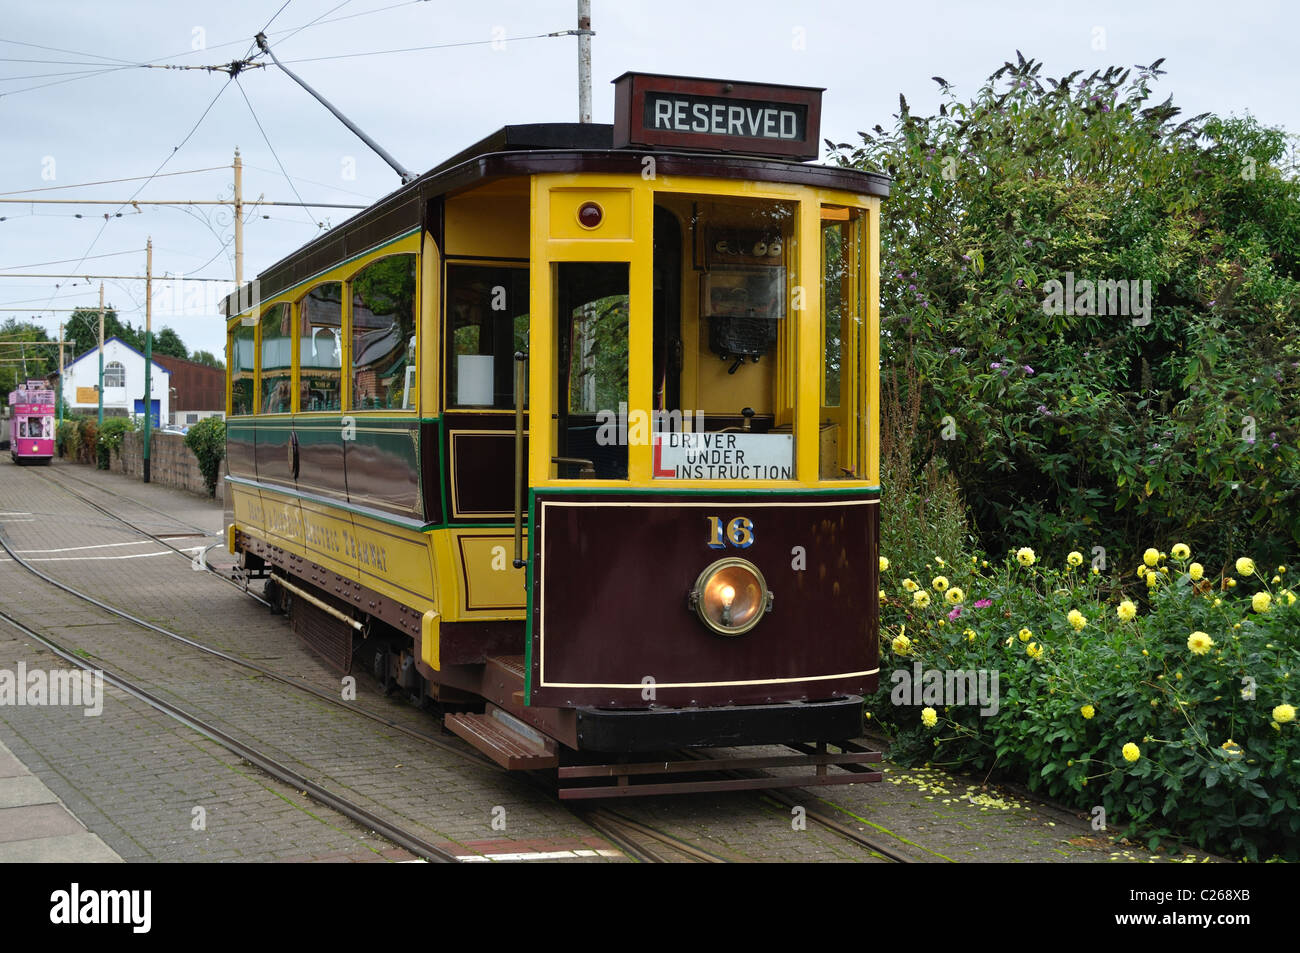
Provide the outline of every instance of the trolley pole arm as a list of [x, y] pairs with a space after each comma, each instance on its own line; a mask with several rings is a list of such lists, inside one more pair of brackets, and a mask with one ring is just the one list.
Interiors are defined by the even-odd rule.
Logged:
[[406, 169], [392, 156], [376, 142], [345, 116], [320, 94], [278, 60], [270, 48], [263, 33], [259, 33], [254, 37], [259, 49], [270, 56], [277, 67], [306, 90], [323, 105], [350, 130], [383, 159], [397, 172], [404, 185], [418, 178], [415, 174]]
[[516, 364], [515, 387], [515, 462], [514, 485], [514, 568], [519, 569], [527, 565], [523, 556], [522, 529], [523, 518], [524, 462], [523, 444], [524, 438], [523, 411], [523, 395], [526, 384], [526, 369], [527, 355], [521, 351], [514, 354]]

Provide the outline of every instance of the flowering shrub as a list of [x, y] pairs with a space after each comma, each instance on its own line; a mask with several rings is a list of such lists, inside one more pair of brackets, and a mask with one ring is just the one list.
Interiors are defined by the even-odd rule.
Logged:
[[[1200, 550], [1233, 533], [1236, 547], [1282, 562], [1300, 547], [1300, 317], [1300, 186], [1286, 130], [1265, 127], [1253, 118], [1184, 117], [1162, 90], [1160, 65], [1082, 69], [1049, 79], [1041, 61], [1016, 56], [967, 97], [939, 77], [939, 112], [924, 116], [901, 95], [896, 120], [834, 147], [832, 159], [894, 176], [881, 219], [881, 376], [903, 367], [918, 381], [903, 402], [921, 409], [912, 452], [919, 464], [942, 460], [959, 485], [986, 546], [1000, 550], [1022, 536], [1052, 546], [1078, 539], [1116, 551], [1155, 533]], [[1143, 307], [1090, 306], [1092, 282], [1150, 282]], [[1051, 288], [1076, 280], [1089, 289], [1082, 308], [1052, 307]], [[899, 547], [890, 555], [911, 569]]]
[[[1115, 581], [1060, 557], [1039, 556], [1032, 564], [1015, 552], [998, 568], [974, 559], [946, 563], [951, 586], [961, 585], [970, 601], [949, 613], [942, 601], [920, 607], [900, 583], [902, 566], [882, 575], [881, 688], [868, 704], [872, 718], [897, 736], [892, 757], [1008, 776], [1081, 810], [1103, 805], [1110, 825], [1145, 831], [1151, 848], [1166, 840], [1190, 841], [1205, 849], [1300, 860], [1300, 724], [1294, 720], [1300, 682], [1300, 599], [1287, 585], [1285, 566], [1269, 574], [1248, 560], [1238, 561], [1239, 579], [1193, 580], [1186, 546], [1173, 561], [1157, 550], [1153, 566], [1142, 560], [1142, 595], [1122, 601], [1110, 592]], [[1000, 699], [994, 714], [981, 717], [978, 704], [935, 705], [935, 718], [890, 702], [893, 669], [911, 670], [914, 662], [926, 669], [999, 672]]]

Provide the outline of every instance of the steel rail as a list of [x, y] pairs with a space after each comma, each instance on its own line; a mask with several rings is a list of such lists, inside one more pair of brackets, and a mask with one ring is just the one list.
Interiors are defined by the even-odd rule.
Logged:
[[382, 715], [347, 704], [333, 694], [259, 664], [233, 655], [140, 618], [87, 594], [52, 577], [33, 566], [13, 549], [6, 534], [0, 529], [0, 546], [19, 566], [51, 585], [102, 610], [138, 626], [237, 666], [247, 669], [325, 701], [334, 707], [350, 712], [481, 766], [495, 766], [489, 759], [452, 745], [442, 739], [403, 725]]
[[395, 825], [364, 807], [324, 787], [195, 715], [163, 699], [117, 674], [87, 662], [57, 643], [0, 610], [0, 619], [26, 636], [40, 643], [66, 662], [86, 671], [99, 673], [105, 681], [203, 735], [272, 776], [302, 792], [316, 801], [341, 813], [394, 843], [427, 860], [435, 862], [459, 863], [458, 856]]

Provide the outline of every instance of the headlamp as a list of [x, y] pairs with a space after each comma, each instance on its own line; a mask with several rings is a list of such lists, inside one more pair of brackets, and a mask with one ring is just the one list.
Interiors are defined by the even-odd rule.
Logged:
[[713, 563], [701, 573], [689, 595], [688, 602], [708, 628], [718, 634], [726, 636], [740, 635], [752, 629], [772, 607], [774, 598], [758, 568], [746, 560], [731, 556]]

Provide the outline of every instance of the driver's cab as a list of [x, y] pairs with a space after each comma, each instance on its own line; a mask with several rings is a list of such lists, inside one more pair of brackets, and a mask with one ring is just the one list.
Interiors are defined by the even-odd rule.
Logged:
[[876, 310], [868, 289], [878, 198], [790, 185], [673, 176], [672, 180], [610, 175], [533, 177], [530, 352], [531, 485], [584, 483], [674, 489], [689, 485], [780, 489], [836, 480], [876, 484], [872, 375], [863, 373], [876, 362]]

